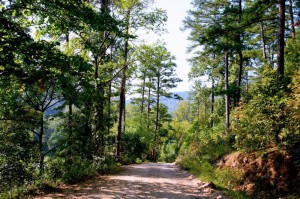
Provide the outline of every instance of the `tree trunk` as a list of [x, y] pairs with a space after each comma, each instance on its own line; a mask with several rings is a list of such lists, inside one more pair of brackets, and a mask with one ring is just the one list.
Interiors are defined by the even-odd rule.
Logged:
[[85, 116], [85, 120], [82, 129], [83, 144], [82, 145], [87, 147], [87, 151], [91, 153], [87, 153], [87, 157], [89, 160], [93, 160], [93, 149], [95, 148], [94, 144], [95, 144], [93, 136], [93, 132], [91, 128], [92, 125], [91, 124], [90, 119], [93, 112], [93, 108], [89, 101], [85, 101], [84, 103], [84, 107], [83, 112]]
[[[111, 104], [112, 90], [112, 81], [113, 80], [109, 81], [108, 96], [108, 110], [107, 115], [108, 119], [107, 126], [107, 135], [111, 134], [110, 133], [111, 125], [111, 113], [112, 109], [111, 106], [112, 102]], [[110, 47], [110, 61], [113, 61], [114, 47], [113, 43]], [[113, 69], [110, 69], [109, 71], [110, 75], [110, 79], [113, 78]], [[112, 4], [111, 5], [112, 7]]]
[[157, 90], [156, 107], [156, 119], [155, 124], [154, 141], [153, 158], [153, 159], [156, 163], [157, 160], [158, 142], [158, 134], [157, 136], [159, 129], [159, 111], [160, 95], [160, 75], [158, 75], [157, 80]]
[[212, 81], [211, 96], [211, 113], [210, 124], [210, 128], [213, 128], [214, 118], [214, 101], [215, 103], [214, 94], [214, 78], [212, 74]]
[[105, 109], [104, 106], [105, 106], [104, 101], [105, 103], [104, 94], [104, 88], [102, 84], [99, 88], [99, 92], [101, 96], [99, 102], [99, 118], [98, 116], [99, 122], [98, 120], [99, 124], [99, 153], [100, 155], [104, 155], [105, 147], [105, 140], [104, 136], [105, 130], [105, 124], [104, 119], [105, 121], [104, 110]]
[[229, 107], [229, 86], [228, 82], [229, 68], [228, 63], [229, 65], [228, 60], [228, 52], [226, 49], [225, 54], [225, 93], [226, 91], [225, 98], [225, 131], [226, 135], [228, 134], [229, 126], [230, 125], [229, 120], [229, 114], [230, 116]]
[[248, 70], [245, 75], [246, 75], [245, 79], [246, 77], [246, 91], [248, 94], [249, 88], [249, 77]]
[[39, 138], [38, 143], [40, 156], [39, 159], [39, 173], [40, 171], [39, 175], [42, 175], [44, 172], [44, 160], [43, 147], [43, 143], [44, 127], [44, 109], [42, 106], [42, 112], [41, 110], [42, 116], [41, 114], [40, 132], [38, 136]]
[[[149, 86], [148, 91], [148, 97], [147, 112], [147, 128], [149, 131], [150, 127], [150, 115], [151, 107], [150, 109], [151, 103], [151, 89]], [[149, 79], [150, 82], [153, 80]]]
[[[118, 120], [117, 134], [116, 147], [116, 155], [118, 159], [120, 156], [121, 146], [122, 128], [123, 118], [124, 114], [124, 110], [125, 92], [125, 88], [126, 82], [125, 84], [126, 79], [126, 75], [124, 71], [123, 71], [121, 84], [120, 91], [119, 111]], [[125, 71], [125, 68], [124, 69]]]
[[[69, 97], [68, 104], [68, 122], [69, 134], [72, 135], [73, 118], [73, 114], [72, 103], [73, 105], [71, 98], [71, 96], [67, 96], [68, 99]], [[69, 47], [69, 34], [66, 34], [66, 41]]]
[[265, 38], [264, 29], [263, 23], [261, 21], [260, 26], [260, 31], [261, 37], [262, 47], [263, 59], [266, 60], [267, 59], [266, 50]]
[[[94, 108], [93, 126], [92, 130], [93, 132], [94, 151], [94, 155], [98, 155], [99, 147], [99, 143], [97, 137], [98, 139], [98, 120], [99, 116], [98, 101], [98, 97], [97, 95], [94, 103], [95, 103], [93, 108]], [[95, 92], [96, 96], [98, 93], [98, 88], [99, 84], [97, 80], [98, 80], [98, 69], [99, 71], [98, 58], [96, 57], [94, 57], [94, 62], [95, 70], [94, 74], [95, 88]]]
[[292, 0], [289, 0], [289, 11], [291, 23], [291, 27], [292, 37], [295, 37], [295, 26], [294, 22], [293, 9]]
[[146, 73], [144, 73], [142, 87], [142, 92], [141, 107], [141, 111], [142, 115], [144, 111], [144, 107], [145, 95], [145, 85], [146, 77]]
[[205, 93], [204, 100], [204, 115], [203, 128], [206, 128], [207, 126], [207, 106], [206, 97], [207, 97]]
[[198, 122], [200, 125], [200, 101], [201, 100], [197, 99], [197, 114]]
[[123, 108], [124, 109], [123, 112], [123, 123], [122, 128], [123, 126], [123, 131], [121, 131], [125, 133], [126, 129], [126, 123], [125, 125], [126, 119], [126, 100], [125, 93], [124, 93]]
[[72, 103], [73, 102], [69, 101], [68, 108], [68, 123], [69, 131], [69, 135], [72, 135], [73, 121], [73, 112]]
[[[99, 50], [101, 51], [100, 56], [100, 58], [98, 54], [96, 57], [97, 61], [97, 65], [96, 69], [97, 75], [95, 72], [96, 88], [97, 101], [96, 108], [96, 134], [98, 138], [97, 141], [98, 141], [97, 146], [97, 154], [98, 152], [100, 156], [104, 155], [105, 147], [105, 113], [104, 115], [105, 107], [105, 106], [104, 85], [98, 81], [99, 75], [99, 64], [103, 64], [103, 60], [102, 56], [104, 56], [107, 48], [103, 48]], [[109, 0], [101, 0], [101, 11], [102, 13], [109, 12]], [[107, 38], [109, 33], [105, 30], [103, 33], [103, 38], [105, 39]]]
[[101, 0], [101, 11], [102, 13], [107, 12], [109, 12], [109, 3], [110, 5], [109, 0]]
[[[112, 83], [110, 80], [109, 84], [108, 97], [108, 101], [107, 110], [108, 108], [107, 117], [108, 118], [107, 125], [107, 134], [111, 133], [110, 132], [111, 125], [110, 127], [111, 119], [111, 103], [112, 87]], [[112, 77], [112, 71], [110, 72], [111, 74]]]
[[275, 49], [274, 51], [274, 46], [271, 42], [268, 47], [269, 49], [269, 62], [271, 67], [274, 68], [274, 53]]
[[130, 11], [127, 11], [126, 20], [127, 24], [126, 25], [126, 34], [124, 50], [124, 59], [125, 65], [123, 69], [121, 82], [120, 91], [119, 111], [118, 124], [117, 131], [116, 150], [116, 157], [119, 158], [120, 158], [121, 152], [121, 148], [122, 128], [123, 118], [125, 111], [125, 99], [126, 79], [126, 74], [128, 67], [127, 58], [128, 60], [128, 55], [129, 39], [129, 35], [128, 37], [129, 31], [129, 25], [130, 15]]
[[99, 62], [98, 57], [94, 57], [95, 71], [94, 76], [95, 86], [95, 90], [96, 98], [94, 108], [95, 108], [94, 123], [93, 136], [95, 146], [94, 151], [94, 155], [103, 155], [104, 153], [104, 128], [105, 130], [104, 123], [104, 98], [103, 93], [104, 95], [104, 90], [103, 86], [99, 81]]
[[238, 80], [238, 86], [237, 84], [238, 88], [236, 94], [236, 107], [240, 106], [239, 105], [240, 100], [241, 96], [241, 87], [243, 72], [243, 54], [241, 50], [240, 49], [238, 53], [239, 55], [239, 65]]
[[285, 0], [280, 0], [278, 1], [279, 6], [278, 17], [278, 39], [277, 58], [277, 71], [281, 79], [282, 78], [284, 77], [284, 41], [285, 23]]
[[[243, 61], [242, 44], [243, 46], [242, 38], [242, 34], [241, 32], [238, 36], [238, 42], [240, 46], [239, 47], [238, 53], [239, 57], [239, 64], [238, 79], [237, 83], [238, 88], [236, 92], [236, 101], [235, 105], [236, 107], [240, 105], [239, 104], [241, 96], [241, 85], [243, 73]], [[242, 0], [239, 0], [239, 23], [241, 22], [242, 16]]]

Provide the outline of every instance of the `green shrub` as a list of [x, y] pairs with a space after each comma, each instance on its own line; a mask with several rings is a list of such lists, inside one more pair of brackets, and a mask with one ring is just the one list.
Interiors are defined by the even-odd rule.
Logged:
[[176, 160], [176, 164], [180, 166], [184, 169], [190, 172], [195, 176], [206, 182], [211, 182], [234, 198], [246, 198], [243, 193], [236, 192], [231, 190], [234, 187], [239, 184], [243, 177], [240, 174], [229, 169], [219, 169], [214, 167], [215, 162], [221, 157], [226, 154], [232, 151], [231, 143], [230, 136], [224, 135], [224, 130], [222, 125], [218, 125], [213, 128], [213, 131], [209, 130], [203, 130], [199, 131], [197, 130], [193, 132], [196, 128], [191, 128], [192, 130], [187, 137], [184, 145], [180, 152], [179, 156]]
[[292, 84], [287, 84], [291, 81], [287, 78], [280, 81], [276, 71], [268, 70], [263, 70], [260, 77], [254, 85], [250, 89], [248, 102], [243, 104], [235, 111], [235, 116], [238, 121], [238, 125], [233, 126], [233, 132], [235, 136], [235, 146], [239, 149], [248, 151], [271, 147], [281, 147], [294, 148], [300, 141], [299, 125], [300, 101], [298, 96], [300, 92], [299, 88], [300, 78], [300, 73], [295, 73], [292, 77]]
[[0, 124], [0, 193], [27, 184], [31, 183], [35, 179], [36, 175], [36, 167], [37, 161], [36, 144], [30, 135], [30, 133], [25, 130], [23, 130], [23, 126], [6, 122], [5, 124], [4, 122]]
[[176, 156], [176, 143], [173, 142], [169, 140], [168, 141], [164, 143], [163, 147], [161, 149], [159, 160], [159, 161], [166, 162], [175, 162], [177, 154]]
[[1, 193], [0, 194], [0, 198], [3, 199], [7, 199], [22, 198], [22, 197], [27, 191], [27, 189], [22, 186], [17, 186], [19, 187], [10, 187], [10, 189], [5, 191]]
[[92, 176], [96, 174], [97, 171], [94, 165], [91, 161], [78, 157], [74, 156], [76, 157], [70, 157], [66, 158], [56, 157], [49, 158], [46, 163], [47, 166], [45, 176], [50, 179], [61, 181], [65, 183], [74, 183], [76, 182]]
[[98, 173], [103, 174], [115, 173], [121, 170], [120, 169], [121, 164], [116, 161], [115, 158], [111, 157], [94, 157], [94, 166]]
[[239, 185], [242, 180], [242, 178], [241, 174], [232, 170], [228, 169], [219, 169], [214, 167], [213, 164], [207, 161], [204, 161], [199, 158], [188, 156], [182, 157], [184, 156], [179, 156], [181, 157], [177, 159], [177, 164], [187, 170], [195, 176], [203, 181], [207, 182], [211, 182], [217, 186], [217, 188], [222, 190], [233, 198], [242, 199], [247, 198], [243, 192], [233, 191], [232, 189], [238, 185]]
[[122, 141], [122, 147], [121, 152], [122, 150], [122, 163], [126, 164], [135, 163], [137, 159], [139, 159], [144, 160], [146, 156], [148, 149], [146, 142], [139, 134], [127, 132], [128, 133], [123, 134]]

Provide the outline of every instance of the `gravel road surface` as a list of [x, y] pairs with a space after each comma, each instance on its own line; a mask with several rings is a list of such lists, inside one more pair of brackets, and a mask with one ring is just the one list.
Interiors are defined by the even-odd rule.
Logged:
[[124, 171], [116, 175], [100, 176], [80, 184], [72, 185], [67, 185], [60, 187], [60, 192], [48, 194], [34, 198], [38, 199], [67, 198], [68, 199], [97, 199], [101, 198], [106, 199], [172, 199], [224, 199], [228, 197], [218, 191], [213, 189], [206, 183], [199, 181], [185, 171], [182, 170], [172, 163], [148, 163], [144, 164], [139, 164], [124, 166]]

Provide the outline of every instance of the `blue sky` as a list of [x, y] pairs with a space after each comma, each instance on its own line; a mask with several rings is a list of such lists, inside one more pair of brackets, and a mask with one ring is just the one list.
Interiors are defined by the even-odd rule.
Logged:
[[191, 0], [156, 0], [156, 1], [153, 7], [161, 8], [167, 11], [168, 21], [166, 25], [167, 33], [159, 36], [151, 33], [140, 32], [140, 39], [146, 43], [153, 43], [159, 40], [163, 40], [166, 44], [167, 49], [176, 57], [177, 71], [177, 76], [184, 80], [178, 84], [177, 88], [171, 90], [173, 91], [171, 92], [188, 91], [191, 83], [188, 82], [188, 74], [190, 70], [190, 65], [186, 60], [189, 56], [186, 52], [189, 42], [187, 41], [188, 33], [187, 31], [181, 31], [180, 29], [183, 25], [182, 21], [187, 14], [186, 12], [192, 8], [190, 4]]
[[172, 91], [188, 91], [190, 83], [188, 81], [188, 73], [190, 70], [190, 64], [185, 60], [188, 58], [188, 54], [186, 54], [187, 47], [189, 43], [187, 40], [188, 35], [188, 31], [181, 31], [180, 29], [183, 25], [182, 21], [188, 13], [186, 13], [191, 7], [191, 0], [156, 0], [155, 6], [163, 9], [167, 11], [168, 17], [167, 27], [168, 33], [162, 36], [167, 45], [168, 50], [174, 55], [176, 56], [177, 71], [177, 75], [184, 81], [179, 83], [177, 88]]

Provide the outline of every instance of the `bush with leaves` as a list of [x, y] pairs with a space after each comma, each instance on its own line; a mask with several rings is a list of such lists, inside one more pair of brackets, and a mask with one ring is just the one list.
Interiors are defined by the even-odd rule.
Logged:
[[299, 70], [293, 75], [292, 79], [292, 83], [288, 86], [292, 91], [290, 97], [287, 102], [287, 108], [286, 110], [288, 117], [286, 120], [285, 128], [282, 131], [280, 135], [284, 141], [284, 143], [283, 144], [287, 146], [289, 150], [293, 155], [294, 159], [295, 158], [299, 165], [300, 163], [300, 150], [298, 146], [299, 146], [300, 142], [300, 93], [300, 70]]
[[289, 79], [280, 79], [276, 71], [266, 68], [261, 71], [260, 76], [256, 78], [256, 83], [250, 87], [248, 102], [243, 104], [235, 111], [235, 116], [239, 124], [233, 127], [233, 132], [235, 136], [236, 146], [238, 149], [247, 150], [252, 150], [264, 148], [281, 146], [286, 144], [288, 135], [287, 126], [288, 123], [294, 120], [288, 115], [287, 110], [290, 109], [288, 103], [290, 96], [290, 90], [288, 86]]
[[230, 152], [232, 149], [230, 142], [230, 138], [224, 134], [224, 128], [222, 124], [216, 125], [212, 130], [208, 129], [204, 129], [200, 131], [194, 131], [196, 124], [192, 125], [186, 138], [177, 161], [181, 160], [185, 165], [184, 161], [185, 157], [191, 158], [192, 159], [196, 159], [200, 161], [207, 161], [211, 163], [215, 161], [223, 155]]
[[176, 141], [172, 139], [168, 139], [164, 144], [162, 148], [161, 149], [159, 161], [168, 162], [175, 162], [177, 156], [176, 153]]
[[69, 113], [65, 111], [61, 111], [55, 116], [53, 118], [50, 123], [50, 127], [55, 129], [50, 138], [48, 142], [48, 147], [55, 150], [48, 154], [46, 162], [46, 178], [51, 179], [56, 181], [60, 181], [69, 183], [73, 183], [80, 180], [84, 179], [93, 175], [97, 172], [97, 168], [93, 163], [93, 148], [92, 137], [91, 132], [87, 130], [83, 131], [82, 130], [85, 126], [86, 116], [83, 112], [79, 110], [74, 108], [72, 118], [73, 123], [70, 125], [64, 125], [69, 122]]
[[38, 113], [20, 103], [20, 98], [23, 88], [19, 86], [17, 82], [12, 79], [9, 81], [1, 81], [0, 90], [0, 120], [1, 118], [0, 127], [0, 193], [13, 187], [31, 183], [35, 179], [36, 175], [38, 158], [37, 148], [37, 143], [34, 137], [34, 130], [37, 124]]
[[135, 133], [131, 133], [127, 132], [128, 133], [123, 134], [122, 141], [122, 162], [126, 164], [133, 163], [135, 163], [138, 159], [143, 160], [144, 160], [149, 149], [148, 149], [146, 141], [139, 134]]
[[46, 171], [46, 175], [48, 178], [57, 180], [66, 183], [74, 183], [90, 177], [95, 175], [97, 173], [96, 169], [93, 164], [93, 162], [78, 156], [72, 156], [74, 157], [69, 157], [65, 158], [57, 157], [50, 158], [46, 161], [47, 167]]
[[116, 173], [120, 171], [120, 167], [121, 165], [116, 159], [114, 156], [106, 156], [104, 157], [94, 157], [94, 159], [93, 163], [95, 167], [96, 168], [98, 173], [103, 174], [111, 174]]
[[29, 132], [25, 130], [21, 123], [17, 124], [10, 122], [4, 122], [0, 127], [0, 193], [12, 187], [19, 186], [31, 183], [36, 176], [36, 170], [35, 163], [37, 163], [36, 144]]
[[[222, 156], [228, 153], [233, 150], [231, 144], [230, 137], [224, 134], [224, 126], [220, 123], [212, 129], [206, 129], [198, 130], [199, 125], [196, 121], [190, 128], [184, 144], [176, 161], [177, 164], [186, 170], [190, 171], [190, 172], [204, 181], [211, 182], [219, 187], [228, 188], [233, 188], [231, 186], [238, 184], [240, 182], [241, 176], [235, 172], [230, 170], [222, 170], [214, 167], [215, 162]], [[228, 182], [231, 182], [230, 186], [229, 186]]]

